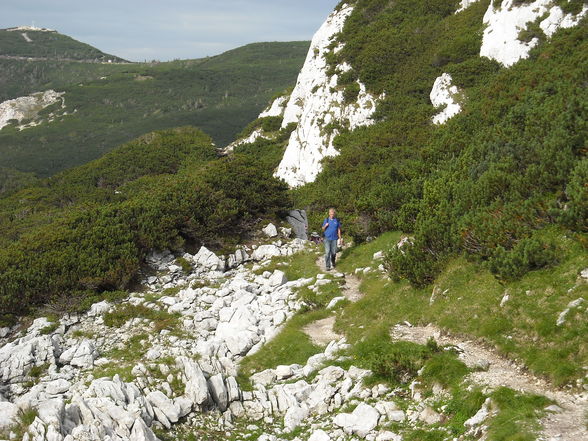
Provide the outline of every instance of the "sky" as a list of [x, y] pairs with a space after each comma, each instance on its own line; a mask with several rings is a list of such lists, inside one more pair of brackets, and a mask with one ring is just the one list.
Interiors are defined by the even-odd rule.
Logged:
[[340, 0], [229, 0], [219, 1], [183, 0], [1, 0], [0, 28], [34, 24], [38, 27], [55, 29], [78, 40], [92, 45], [105, 52], [133, 61], [156, 60], [163, 61], [211, 56], [251, 42], [309, 40]]

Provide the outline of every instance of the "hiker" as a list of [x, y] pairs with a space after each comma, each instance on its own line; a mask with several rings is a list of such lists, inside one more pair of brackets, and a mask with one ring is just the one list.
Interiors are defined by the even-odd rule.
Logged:
[[334, 269], [338, 243], [341, 238], [341, 225], [339, 220], [335, 217], [336, 213], [335, 208], [329, 208], [329, 217], [324, 220], [322, 227], [325, 237], [324, 241], [325, 245], [325, 262], [326, 270], [330, 271], [333, 266]]

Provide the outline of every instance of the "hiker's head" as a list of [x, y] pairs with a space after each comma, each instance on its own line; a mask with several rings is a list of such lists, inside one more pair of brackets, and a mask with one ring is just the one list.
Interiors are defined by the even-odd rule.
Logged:
[[329, 216], [330, 218], [334, 218], [336, 214], [336, 210], [334, 208], [330, 208], [329, 211]]

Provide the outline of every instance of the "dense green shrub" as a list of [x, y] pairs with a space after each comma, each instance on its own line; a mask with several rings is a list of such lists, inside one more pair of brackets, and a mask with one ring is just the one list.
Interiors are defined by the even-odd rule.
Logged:
[[568, 201], [561, 213], [561, 218], [565, 224], [578, 231], [588, 231], [588, 159], [584, 159], [579, 161], [574, 169], [568, 182], [565, 191]]
[[525, 238], [517, 243], [513, 248], [507, 251], [503, 247], [499, 246], [491, 257], [488, 262], [490, 270], [499, 277], [504, 280], [511, 280], [519, 278], [530, 270], [539, 269], [557, 263], [557, 247], [551, 243], [546, 243], [536, 238]]
[[415, 286], [420, 287], [427, 285], [434, 280], [440, 268], [440, 263], [431, 252], [418, 244], [407, 244], [400, 248], [393, 247], [385, 254], [384, 265], [389, 274], [394, 280], [407, 279]]
[[[334, 55], [333, 63], [345, 61], [351, 64], [354, 74], [373, 93], [387, 92], [378, 106], [374, 125], [338, 135], [333, 142], [341, 155], [323, 161], [324, 168], [315, 181], [293, 192], [296, 205], [320, 213], [333, 204], [346, 219], [356, 241], [393, 229], [399, 229], [414, 236], [414, 246], [388, 254], [387, 263], [392, 276], [406, 278], [419, 287], [432, 281], [452, 253], [464, 253], [473, 258], [489, 261], [499, 277], [516, 277], [552, 262], [553, 248], [547, 244], [538, 245], [535, 233], [559, 222], [578, 231], [586, 231], [586, 171], [585, 162], [588, 128], [588, 101], [585, 83], [587, 69], [588, 31], [585, 20], [576, 28], [559, 30], [550, 40], [543, 41], [531, 51], [530, 57], [507, 69], [495, 62], [478, 56], [483, 28], [483, 17], [490, 0], [479, 1], [458, 14], [451, 13], [457, 5], [452, 2], [396, 1], [359, 0], [340, 37], [345, 44], [344, 49]], [[429, 97], [434, 78], [447, 71], [462, 90], [462, 112], [440, 127], [430, 123], [434, 112]], [[316, 229], [321, 216], [311, 216], [311, 228]], [[508, 268], [519, 264], [518, 271]]]

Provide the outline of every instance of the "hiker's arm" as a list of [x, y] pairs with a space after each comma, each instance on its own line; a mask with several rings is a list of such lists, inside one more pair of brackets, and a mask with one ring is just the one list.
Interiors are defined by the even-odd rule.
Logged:
[[323, 224], [322, 229], [324, 232], [325, 230], [328, 226], [328, 222], [326, 220]]
[[342, 237], [341, 229], [339, 226], [338, 231], [338, 238], [341, 239]]

